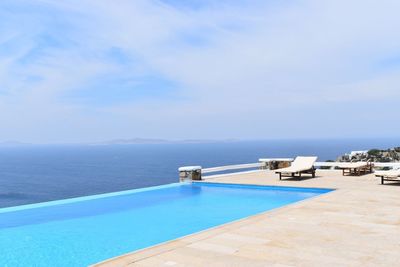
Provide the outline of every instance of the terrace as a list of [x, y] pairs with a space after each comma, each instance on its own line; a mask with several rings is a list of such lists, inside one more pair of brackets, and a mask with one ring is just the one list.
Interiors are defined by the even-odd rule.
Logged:
[[338, 190], [317, 197], [299, 202], [207, 230], [109, 260], [95, 265], [99, 267], [118, 266], [263, 266], [400, 266], [400, 250], [400, 183], [390, 183], [380, 186], [380, 181], [372, 174], [360, 176], [343, 176], [340, 170], [317, 170], [317, 178], [289, 179], [279, 181], [278, 177], [273, 171], [259, 170], [244, 173], [228, 174], [206, 177], [207, 182], [289, 186], [319, 188], [333, 188]]

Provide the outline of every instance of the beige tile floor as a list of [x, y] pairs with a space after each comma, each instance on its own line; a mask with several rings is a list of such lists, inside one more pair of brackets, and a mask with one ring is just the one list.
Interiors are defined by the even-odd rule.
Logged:
[[280, 181], [273, 172], [261, 171], [239, 175], [228, 175], [208, 180], [213, 182], [310, 187], [335, 188], [333, 192], [234, 222], [139, 251], [124, 255], [95, 265], [99, 267], [116, 266], [142, 267], [149, 266], [256, 266], [400, 266], [400, 183], [380, 185], [379, 180], [372, 175], [356, 177], [343, 177], [339, 171], [319, 171], [315, 179], [294, 180], [290, 179]]

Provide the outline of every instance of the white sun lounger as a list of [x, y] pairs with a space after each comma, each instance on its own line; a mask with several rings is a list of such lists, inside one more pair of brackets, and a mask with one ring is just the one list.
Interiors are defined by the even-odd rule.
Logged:
[[296, 157], [294, 161], [292, 162], [290, 167], [275, 170], [276, 174], [279, 174], [279, 179], [281, 180], [283, 176], [295, 177], [297, 174], [300, 178], [303, 173], [311, 174], [314, 179], [315, 175], [315, 170], [314, 166], [313, 166], [317, 159], [317, 157], [310, 157], [298, 156], [300, 157]]
[[381, 184], [384, 184], [384, 181], [400, 181], [400, 169], [391, 169], [393, 170], [379, 171], [375, 171], [375, 173], [374, 173], [376, 177], [380, 177], [381, 179]]
[[359, 176], [362, 174], [372, 173], [373, 164], [370, 162], [345, 162], [343, 163], [338, 163], [338, 165], [337, 165], [343, 172], [343, 176], [348, 175], [355, 175]]

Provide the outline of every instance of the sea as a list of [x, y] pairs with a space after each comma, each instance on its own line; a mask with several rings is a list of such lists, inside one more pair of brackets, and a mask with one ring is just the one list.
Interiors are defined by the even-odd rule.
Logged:
[[398, 138], [360, 139], [327, 139], [277, 140], [191, 143], [147, 144], [91, 145], [32, 145], [0, 146], [0, 208], [103, 193], [112, 192], [172, 183], [179, 181], [178, 167], [198, 164], [204, 167], [212, 167], [235, 164], [252, 163], [258, 162], [258, 158], [279, 157], [294, 157], [298, 155], [317, 155], [320, 161], [335, 160], [338, 156], [353, 150], [384, 149], [400, 146], [400, 137]]

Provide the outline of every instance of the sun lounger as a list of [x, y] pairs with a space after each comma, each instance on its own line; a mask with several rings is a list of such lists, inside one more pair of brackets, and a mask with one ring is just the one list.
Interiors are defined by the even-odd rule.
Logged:
[[346, 162], [344, 163], [339, 163], [338, 166], [343, 172], [343, 176], [348, 175], [348, 176], [353, 175], [361, 176], [359, 175], [364, 174], [370, 173], [372, 172], [373, 164], [370, 162]]
[[381, 179], [381, 184], [384, 184], [384, 181], [399, 181], [400, 183], [400, 169], [391, 169], [393, 170], [379, 171], [375, 171], [375, 173], [374, 173], [376, 177], [380, 177]]
[[281, 180], [283, 176], [290, 177], [295, 177], [297, 174], [300, 178], [303, 173], [310, 174], [311, 174], [314, 179], [315, 175], [315, 167], [313, 166], [317, 159], [317, 157], [308, 157], [298, 156], [300, 157], [296, 157], [294, 161], [292, 162], [290, 167], [279, 169], [276, 170], [276, 174], [279, 174], [279, 179]]

